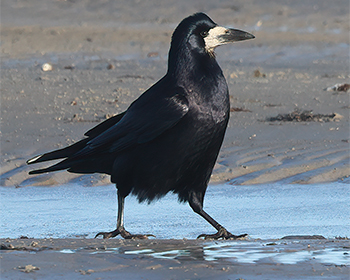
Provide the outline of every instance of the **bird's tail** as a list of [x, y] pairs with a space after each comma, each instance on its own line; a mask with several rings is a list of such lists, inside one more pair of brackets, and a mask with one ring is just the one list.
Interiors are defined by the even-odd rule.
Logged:
[[[86, 143], [90, 140], [86, 138], [72, 145], [62, 149], [56, 150], [51, 152], [36, 156], [32, 158], [27, 161], [27, 164], [33, 164], [48, 161], [66, 158], [68, 158], [76, 153], [85, 147]], [[55, 171], [67, 169], [71, 167], [72, 162], [67, 159], [47, 168], [30, 171], [29, 174], [40, 174], [42, 173]]]
[[47, 168], [39, 169], [30, 171], [29, 173], [30, 175], [46, 173], [47, 172], [51, 172], [56, 171], [63, 170], [67, 169], [71, 167], [71, 164], [67, 164], [66, 160], [64, 160], [60, 162]]
[[112, 117], [96, 126], [84, 134], [88, 137], [72, 145], [62, 149], [57, 150], [34, 157], [28, 160], [26, 164], [32, 164], [59, 159], [63, 159], [62, 161], [47, 168], [30, 171], [29, 174], [38, 174], [55, 171], [63, 170], [67, 169], [67, 171], [77, 173], [89, 173], [100, 172], [109, 174], [113, 163], [113, 156], [109, 156], [104, 153], [96, 154], [92, 157], [87, 157], [78, 153], [84, 149], [89, 141], [96, 137], [120, 121], [125, 114], [124, 112]]

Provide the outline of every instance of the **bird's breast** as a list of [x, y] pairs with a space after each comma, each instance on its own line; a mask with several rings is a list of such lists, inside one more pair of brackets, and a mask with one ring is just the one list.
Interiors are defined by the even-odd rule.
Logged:
[[214, 125], [223, 122], [227, 120], [229, 116], [229, 100], [228, 95], [217, 95], [210, 98], [199, 98], [190, 103], [190, 111], [193, 117], [201, 123], [202, 121], [214, 124]]

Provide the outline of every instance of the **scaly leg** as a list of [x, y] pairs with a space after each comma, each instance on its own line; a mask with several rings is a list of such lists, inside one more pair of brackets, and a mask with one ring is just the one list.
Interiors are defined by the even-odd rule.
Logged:
[[208, 214], [203, 210], [203, 200], [204, 194], [205, 193], [201, 194], [194, 193], [190, 198], [190, 199], [189, 203], [194, 212], [198, 214], [211, 224], [218, 232], [214, 234], [202, 234], [197, 237], [198, 238], [211, 239], [234, 239], [243, 238], [247, 236], [249, 234], [234, 235], [232, 234], [216, 221]]
[[234, 235], [232, 234], [228, 231], [221, 225], [218, 223], [202, 209], [198, 214], [208, 221], [212, 226], [218, 230], [218, 232], [214, 234], [202, 234], [197, 237], [198, 239], [204, 237], [204, 239], [230, 239], [234, 239], [243, 238], [247, 236], [249, 234]]
[[117, 236], [120, 234], [123, 238], [128, 239], [148, 239], [149, 235], [150, 236], [156, 237], [154, 235], [150, 234], [132, 234], [125, 230], [124, 225], [124, 207], [125, 197], [121, 196], [119, 192], [118, 193], [118, 211], [117, 222], [117, 226], [115, 230], [110, 232], [100, 232], [94, 237], [96, 238], [101, 235], [102, 235], [104, 240], [105, 239], [112, 238]]

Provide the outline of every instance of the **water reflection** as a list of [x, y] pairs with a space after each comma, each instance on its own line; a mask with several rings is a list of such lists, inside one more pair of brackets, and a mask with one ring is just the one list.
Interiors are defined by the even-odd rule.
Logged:
[[162, 244], [143, 246], [139, 249], [135, 248], [130, 249], [121, 247], [115, 248], [106, 248], [106, 250], [93, 252], [91, 254], [106, 253], [115, 253], [129, 255], [136, 255], [152, 257], [158, 259], [172, 259], [181, 261], [194, 260], [204, 260], [209, 262], [223, 260], [245, 264], [262, 263], [296, 264], [299, 262], [304, 262], [313, 261], [324, 264], [345, 265], [350, 264], [350, 256], [348, 251], [344, 248], [340, 247], [326, 248], [317, 241], [278, 242], [273, 245], [260, 241], [256, 242], [246, 241], [227, 241], [223, 242], [208, 242], [192, 246], [187, 245], [181, 246], [177, 244], [172, 246]]

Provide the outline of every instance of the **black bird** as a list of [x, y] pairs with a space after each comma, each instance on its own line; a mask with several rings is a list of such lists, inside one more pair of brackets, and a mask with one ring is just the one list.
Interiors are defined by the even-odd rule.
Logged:
[[100, 232], [96, 236], [102, 235], [104, 239], [120, 235], [125, 238], [146, 238], [151, 235], [134, 235], [125, 230], [123, 222], [124, 200], [129, 194], [136, 195], [140, 202], [157, 200], [170, 192], [178, 194], [179, 202], [188, 202], [192, 209], [210, 223], [219, 232], [210, 235], [204, 234], [197, 237], [224, 239], [241, 237], [246, 235], [236, 236], [230, 233], [203, 210], [203, 202], [208, 183], [221, 146], [229, 119], [230, 107], [228, 89], [223, 73], [215, 58], [214, 49], [218, 46], [231, 42], [255, 38], [251, 33], [219, 26], [203, 13], [197, 13], [186, 18], [178, 25], [173, 34], [168, 59], [168, 70], [166, 75], [134, 101], [126, 111], [103, 122], [85, 133], [86, 138], [70, 146], [35, 157], [26, 162], [30, 164], [59, 159], [64, 160], [47, 168], [32, 171], [28, 174], [36, 174], [67, 169], [68, 172], [79, 173], [103, 173], [111, 175], [111, 182], [116, 184], [118, 200], [117, 228], [111, 232]]

